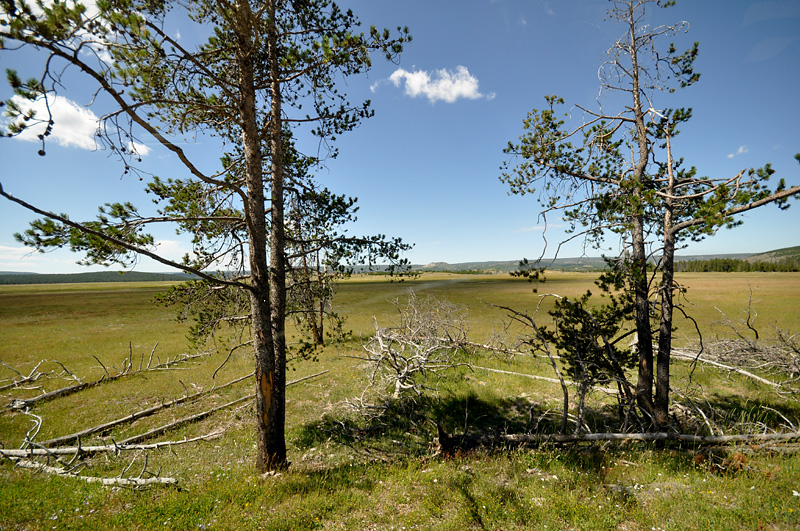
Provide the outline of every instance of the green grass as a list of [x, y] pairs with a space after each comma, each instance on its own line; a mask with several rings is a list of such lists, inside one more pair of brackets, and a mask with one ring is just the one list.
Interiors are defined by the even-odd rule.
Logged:
[[[359, 395], [366, 381], [358, 360], [362, 339], [373, 332], [373, 315], [385, 326], [396, 316], [391, 300], [405, 297], [410, 288], [466, 307], [472, 338], [483, 342], [502, 329], [503, 312], [489, 305], [506, 305], [533, 312], [539, 299], [528, 283], [500, 275], [425, 274], [419, 280], [396, 283], [360, 277], [341, 285], [334, 303], [354, 331], [355, 339], [326, 347], [317, 361], [293, 364], [289, 380], [328, 369], [329, 374], [287, 389], [287, 434], [291, 469], [279, 477], [261, 477], [253, 472], [255, 445], [250, 407], [222, 411], [201, 422], [171, 432], [160, 440], [175, 440], [225, 428], [224, 434], [211, 440], [150, 453], [147, 467], [179, 479], [179, 486], [137, 490], [97, 486], [14, 468], [8, 461], [0, 462], [0, 529], [416, 529], [800, 529], [800, 459], [795, 453], [749, 453], [746, 447], [711, 452], [691, 447], [656, 448], [646, 445], [516, 448], [475, 451], [448, 458], [433, 456], [428, 446], [436, 432], [430, 420], [439, 420], [450, 432], [493, 430], [526, 431], [539, 419], [538, 430], [553, 430], [560, 396], [557, 385], [508, 375], [462, 370], [440, 384], [438, 394], [424, 401], [418, 413], [397, 410], [370, 424], [345, 407], [344, 401]], [[0, 359], [26, 374], [41, 359], [57, 359], [86, 381], [104, 374], [93, 354], [108, 367], [120, 366], [131, 350], [134, 367], [147, 359], [156, 341], [161, 361], [187, 351], [184, 326], [174, 321], [171, 311], [148, 302], [164, 284], [0, 286]], [[211, 388], [211, 375], [228, 352], [221, 352], [171, 371], [152, 372], [111, 383], [36, 407], [34, 412], [44, 420], [38, 440], [75, 431], [184, 394], [184, 388]], [[690, 286], [688, 302], [709, 336], [729, 333], [712, 323], [720, 318], [715, 305], [733, 318], [747, 305], [749, 285], [765, 333], [771, 324], [800, 331], [800, 274], [685, 274], [680, 279]], [[782, 421], [770, 408], [793, 420], [800, 418], [798, 400], [780, 396], [753, 383], [706, 367], [694, 372], [691, 384], [729, 417], [718, 421], [732, 431], [741, 423], [779, 425]], [[251, 383], [244, 382], [197, 403], [172, 408], [82, 444], [125, 437], [250, 393]], [[142, 455], [92, 457], [84, 473], [114, 477], [133, 461], [129, 474], [137, 474], [145, 462]], [[479, 353], [473, 361], [478, 365], [552, 377], [549, 367], [531, 358], [506, 359]], [[539, 294], [578, 295], [593, 285], [591, 274], [561, 274], [539, 287]], [[33, 422], [20, 412], [0, 412], [0, 443], [17, 448]], [[0, 394], [3, 405], [13, 396], [33, 396], [66, 384], [66, 380], [49, 378]], [[252, 370], [250, 357], [245, 353], [235, 355], [215, 379], [219, 385]], [[602, 428], [605, 397], [592, 398], [595, 428]], [[688, 365], [675, 362], [672, 381], [682, 386], [688, 382]], [[693, 341], [684, 323], [679, 323], [679, 336]], [[0, 367], [0, 379], [12, 379], [16, 374]], [[61, 371], [50, 361], [41, 370]]]

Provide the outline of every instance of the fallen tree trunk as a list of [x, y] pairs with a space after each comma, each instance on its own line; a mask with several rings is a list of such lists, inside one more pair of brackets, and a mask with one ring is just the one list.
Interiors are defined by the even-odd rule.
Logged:
[[[471, 365], [471, 368], [483, 370], [490, 372], [509, 375], [518, 376], [526, 378], [539, 380], [554, 383], [561, 384], [560, 380], [553, 378], [516, 372], [508, 371], [480, 366]], [[600, 387], [593, 387], [593, 389], [613, 394], [617, 394], [618, 390]], [[568, 380], [564, 380], [563, 383], [567, 385], [578, 386], [579, 383]]]
[[[193, 394], [146, 409], [106, 423], [71, 434], [37, 443], [41, 447], [49, 448], [71, 442], [92, 434], [105, 431], [117, 426], [134, 421], [153, 414], [163, 409], [198, 398], [209, 393], [226, 388], [253, 376], [252, 372], [251, 374], [238, 378], [219, 387], [214, 387], [208, 390]], [[129, 445], [160, 434], [183, 424], [199, 421], [215, 412], [254, 398], [255, 394], [252, 394], [200, 413], [180, 419], [142, 434], [131, 437], [122, 441], [120, 445]], [[319, 376], [330, 372], [326, 370], [321, 372], [288, 382], [287, 387]]]
[[251, 374], [238, 378], [219, 387], [216, 387], [190, 395], [186, 395], [181, 397], [126, 416], [112, 421], [67, 435], [44, 441], [37, 443], [46, 447], [51, 447], [71, 442], [95, 433], [106, 431], [114, 427], [124, 424], [129, 423], [144, 417], [149, 416], [163, 409], [187, 402], [195, 400], [206, 394], [226, 388], [252, 376], [252, 372]]
[[117, 453], [125, 451], [139, 451], [156, 450], [165, 447], [169, 447], [187, 444], [216, 437], [222, 434], [225, 430], [220, 430], [192, 438], [173, 441], [164, 441], [147, 444], [134, 444], [118, 443], [103, 445], [62, 447], [54, 448], [45, 448], [9, 449], [0, 449], [0, 456], [12, 459], [28, 459], [39, 456], [88, 455], [103, 453]]
[[[119, 445], [130, 445], [154, 437], [179, 426], [201, 420], [216, 412], [250, 400], [254, 400], [256, 395], [251, 394], [194, 415], [177, 420], [139, 435], [133, 436], [122, 441]], [[321, 372], [288, 382], [286, 387], [320, 376], [330, 371], [326, 370]]]
[[15, 464], [18, 466], [64, 477], [74, 478], [91, 483], [100, 483], [104, 485], [143, 486], [155, 484], [176, 484], [177, 480], [173, 478], [161, 477], [139, 478], [126, 478], [120, 477], [110, 478], [106, 478], [90, 476], [83, 476], [70, 472], [66, 469], [44, 465], [36, 462], [24, 460], [20, 460]]
[[777, 388], [781, 387], [781, 384], [765, 379], [745, 370], [703, 358], [698, 356], [694, 356], [680, 352], [672, 351], [672, 357], [674, 358], [686, 361], [699, 362], [710, 365], [745, 376], [759, 382], [772, 387]]
[[707, 436], [661, 432], [655, 433], [602, 433], [572, 434], [530, 434], [472, 435], [458, 436], [449, 434], [437, 423], [438, 441], [438, 451], [448, 455], [453, 453], [457, 450], [464, 450], [481, 447], [492, 447], [506, 445], [538, 445], [554, 443], [567, 443], [613, 441], [675, 441], [686, 442], [698, 445], [713, 445], [737, 443], [749, 443], [787, 441], [800, 438], [800, 432], [763, 434], [754, 434]]
[[141, 441], [160, 435], [165, 432], [185, 424], [196, 422], [205, 418], [216, 412], [249, 400], [254, 400], [256, 394], [251, 395], [239, 398], [233, 401], [227, 403], [191, 416], [182, 418], [162, 426], [153, 429], [141, 434], [130, 437], [122, 441], [119, 445], [132, 445]]
[[206, 353], [176, 357], [176, 358], [160, 364], [131, 372], [127, 370], [112, 376], [107, 373], [102, 377], [95, 381], [82, 383], [54, 390], [29, 399], [14, 399], [5, 407], [16, 410], [23, 410], [47, 401], [73, 394], [83, 390], [97, 386], [101, 384], [115, 381], [122, 378], [136, 375], [152, 371], [167, 369], [176, 364], [200, 357], [207, 356]]

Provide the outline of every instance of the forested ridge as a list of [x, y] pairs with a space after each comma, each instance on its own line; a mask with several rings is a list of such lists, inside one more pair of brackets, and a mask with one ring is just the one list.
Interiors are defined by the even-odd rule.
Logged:
[[131, 271], [124, 272], [118, 271], [94, 272], [62, 274], [9, 273], [0, 272], [0, 285], [23, 284], [49, 284], [72, 283], [108, 282], [150, 282], [191, 280], [195, 276], [178, 273], [155, 273]]

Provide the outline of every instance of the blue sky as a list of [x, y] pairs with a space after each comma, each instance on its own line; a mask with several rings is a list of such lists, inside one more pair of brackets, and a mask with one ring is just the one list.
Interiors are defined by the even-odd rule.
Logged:
[[[543, 104], [545, 94], [559, 94], [570, 104], [597, 107], [599, 83], [596, 75], [604, 54], [624, 28], [604, 19], [610, 3], [604, 0], [346, 0], [339, 4], [354, 11], [365, 25], [384, 27], [408, 26], [414, 38], [397, 65], [377, 59], [369, 75], [348, 80], [344, 88], [353, 101], [369, 98], [377, 115], [337, 141], [340, 155], [317, 172], [318, 181], [337, 192], [358, 197], [361, 209], [352, 233], [397, 235], [416, 246], [407, 256], [413, 263], [506, 260], [538, 257], [545, 248], [535, 198], [511, 196], [498, 178], [506, 144], [520, 136], [525, 113]], [[677, 7], [657, 12], [652, 24], [688, 20], [690, 33], [678, 37], [678, 45], [700, 41], [700, 55], [695, 67], [703, 76], [693, 87], [655, 100], [658, 107], [692, 106], [695, 115], [675, 141], [675, 152], [706, 176], [733, 176], [740, 170], [769, 162], [790, 185], [800, 184], [800, 168], [792, 157], [800, 150], [800, 5], [798, 1], [679, 0]], [[61, 109], [64, 126], [47, 145], [47, 157], [38, 157], [39, 144], [19, 139], [0, 139], [1, 181], [6, 191], [46, 209], [69, 213], [74, 220], [92, 218], [99, 204], [125, 200], [144, 207], [150, 202], [137, 178], [122, 175], [121, 163], [91, 142], [90, 86], [68, 75]], [[800, 244], [800, 203], [783, 213], [770, 206], [746, 214], [743, 225], [685, 249], [680, 254], [753, 253]], [[90, 270], [74, 263], [81, 257], [67, 252], [32, 254], [13, 240], [12, 233], [23, 231], [36, 216], [5, 200], [0, 205], [0, 271], [68, 272]], [[163, 177], [179, 174], [180, 166], [162, 149], [143, 138], [143, 167]], [[0, 52], [0, 66], [19, 70], [23, 77], [37, 76], [35, 52]], [[219, 155], [213, 140], [187, 137], [187, 149], [210, 169]], [[176, 259], [190, 248], [185, 240], [169, 230], [154, 233], [163, 252]], [[562, 237], [552, 217], [548, 237], [550, 254]], [[135, 268], [142, 271], [161, 271], [165, 267], [144, 260]], [[567, 245], [560, 256], [580, 256], [580, 245]], [[11, 90], [0, 84], [0, 98], [8, 99]]]

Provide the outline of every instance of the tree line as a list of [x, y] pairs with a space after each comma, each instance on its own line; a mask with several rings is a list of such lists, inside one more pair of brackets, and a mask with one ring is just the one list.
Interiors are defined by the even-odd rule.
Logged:
[[702, 260], [690, 260], [676, 261], [675, 266], [676, 272], [796, 272], [800, 271], [800, 256], [789, 256], [773, 262], [767, 261], [750, 261], [741, 259], [727, 258], [714, 258]]

